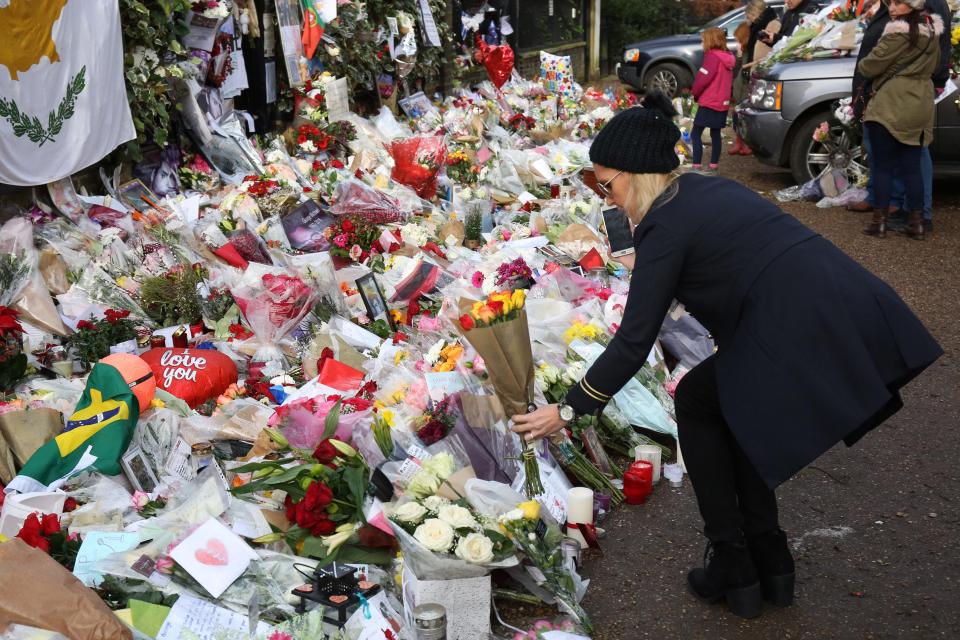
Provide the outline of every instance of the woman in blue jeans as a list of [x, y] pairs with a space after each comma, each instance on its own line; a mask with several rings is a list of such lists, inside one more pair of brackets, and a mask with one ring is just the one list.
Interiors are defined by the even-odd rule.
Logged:
[[857, 65], [858, 73], [872, 82], [872, 95], [864, 115], [864, 128], [869, 139], [875, 200], [873, 218], [864, 230], [866, 234], [881, 238], [886, 236], [888, 211], [892, 199], [895, 176], [902, 179], [906, 190], [906, 202], [911, 205], [904, 234], [913, 239], [922, 240], [925, 234], [922, 215], [923, 189], [922, 165], [924, 148], [931, 143], [934, 114], [934, 88], [931, 77], [937, 67], [940, 57], [939, 36], [943, 33], [944, 25], [940, 16], [927, 13], [924, 9], [924, 0], [888, 0], [887, 7], [890, 17], [876, 46]]

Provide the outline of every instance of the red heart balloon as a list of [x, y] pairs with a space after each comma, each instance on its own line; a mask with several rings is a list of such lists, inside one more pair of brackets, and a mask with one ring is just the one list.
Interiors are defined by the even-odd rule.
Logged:
[[498, 89], [508, 80], [514, 67], [515, 57], [512, 49], [508, 44], [494, 46], [486, 44], [478, 35], [477, 43], [481, 59], [488, 73], [489, 78]]
[[155, 375], [157, 382], [157, 387], [183, 400], [192, 408], [220, 395], [232, 384], [237, 382], [238, 374], [234, 362], [227, 356], [215, 350], [172, 348], [155, 348], [145, 353], [140, 357], [149, 364]]

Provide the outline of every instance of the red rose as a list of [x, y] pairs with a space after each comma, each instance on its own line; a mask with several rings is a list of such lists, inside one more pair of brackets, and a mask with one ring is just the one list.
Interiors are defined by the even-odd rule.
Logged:
[[302, 502], [306, 509], [313, 511], [321, 511], [326, 509], [333, 500], [333, 492], [327, 485], [322, 482], [317, 481], [310, 485]]
[[336, 523], [324, 516], [321, 516], [315, 521], [310, 528], [311, 535], [317, 536], [332, 535], [336, 530]]
[[344, 163], [338, 159], [335, 159], [330, 162], [331, 166], [337, 169], [344, 169], [345, 167]]
[[42, 527], [41, 522], [36, 513], [31, 513], [27, 517], [22, 526], [20, 531], [16, 536], [32, 547], [38, 548], [45, 552], [49, 552], [49, 542], [42, 536]]
[[460, 325], [464, 330], [469, 331], [475, 327], [475, 322], [473, 318], [468, 314], [464, 314], [460, 316], [459, 321]]
[[354, 223], [348, 219], [344, 219], [341, 225], [341, 229], [346, 232], [354, 231], [355, 227]]
[[443, 438], [446, 434], [446, 430], [445, 425], [437, 420], [432, 420], [419, 430], [417, 434], [421, 441], [428, 446], [437, 442]]
[[77, 324], [77, 330], [91, 330], [95, 329], [95, 324], [92, 322], [84, 320], [80, 320]]
[[21, 526], [19, 534], [34, 535], [40, 535], [42, 528], [40, 519], [37, 513], [35, 512], [28, 515]]
[[41, 523], [41, 527], [43, 534], [48, 536], [60, 532], [61, 527], [58, 516], [55, 514], [45, 514], [42, 519]]
[[497, 316], [501, 315], [503, 311], [503, 302], [499, 301], [494, 301], [492, 300], [488, 302], [488, 306], [492, 309]]
[[307, 137], [306, 135], [301, 133], [298, 137], [297, 140], [298, 144], [302, 144], [306, 142], [307, 141]]
[[329, 442], [329, 439], [325, 439], [317, 446], [313, 453], [313, 458], [317, 460], [320, 464], [327, 464], [331, 462], [339, 455], [339, 451]]
[[76, 500], [72, 497], [68, 497], [65, 501], [63, 508], [63, 512], [66, 513], [71, 512], [77, 508], [78, 504]]

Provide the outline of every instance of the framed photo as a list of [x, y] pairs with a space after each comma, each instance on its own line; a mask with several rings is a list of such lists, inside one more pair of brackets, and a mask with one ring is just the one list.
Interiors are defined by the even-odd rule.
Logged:
[[142, 210], [154, 206], [150, 203], [155, 203], [160, 199], [140, 179], [134, 179], [125, 183], [119, 187], [119, 197], [124, 204], [133, 209]]
[[406, 115], [410, 118], [417, 119], [435, 109], [429, 98], [425, 94], [421, 91], [399, 101], [399, 105]]
[[366, 308], [368, 316], [372, 321], [382, 318], [393, 328], [393, 325], [388, 310], [386, 299], [375, 278], [373, 272], [356, 280], [355, 283]]
[[127, 478], [135, 489], [147, 493], [152, 493], [159, 484], [159, 481], [150, 465], [149, 461], [141, 449], [137, 447], [128, 450], [121, 459], [121, 466]]

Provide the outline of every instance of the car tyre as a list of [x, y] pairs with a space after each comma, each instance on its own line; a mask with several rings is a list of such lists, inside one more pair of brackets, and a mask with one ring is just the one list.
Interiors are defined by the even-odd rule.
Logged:
[[655, 66], [647, 72], [644, 78], [644, 85], [647, 90], [658, 89], [671, 98], [678, 94], [681, 90], [692, 86], [693, 82], [692, 73], [684, 67], [674, 63], [663, 63]]
[[846, 155], [852, 162], [837, 162], [829, 157], [832, 151], [813, 140], [813, 134], [822, 122], [827, 121], [834, 132], [839, 132], [841, 126], [830, 111], [818, 111], [804, 119], [796, 129], [790, 143], [789, 166], [794, 179], [798, 184], [803, 184], [820, 175], [823, 170], [832, 166], [839, 168], [847, 173], [848, 178], [854, 178], [856, 173], [866, 171], [866, 162], [860, 142], [847, 140], [845, 136], [841, 138], [839, 147], [831, 150]]

